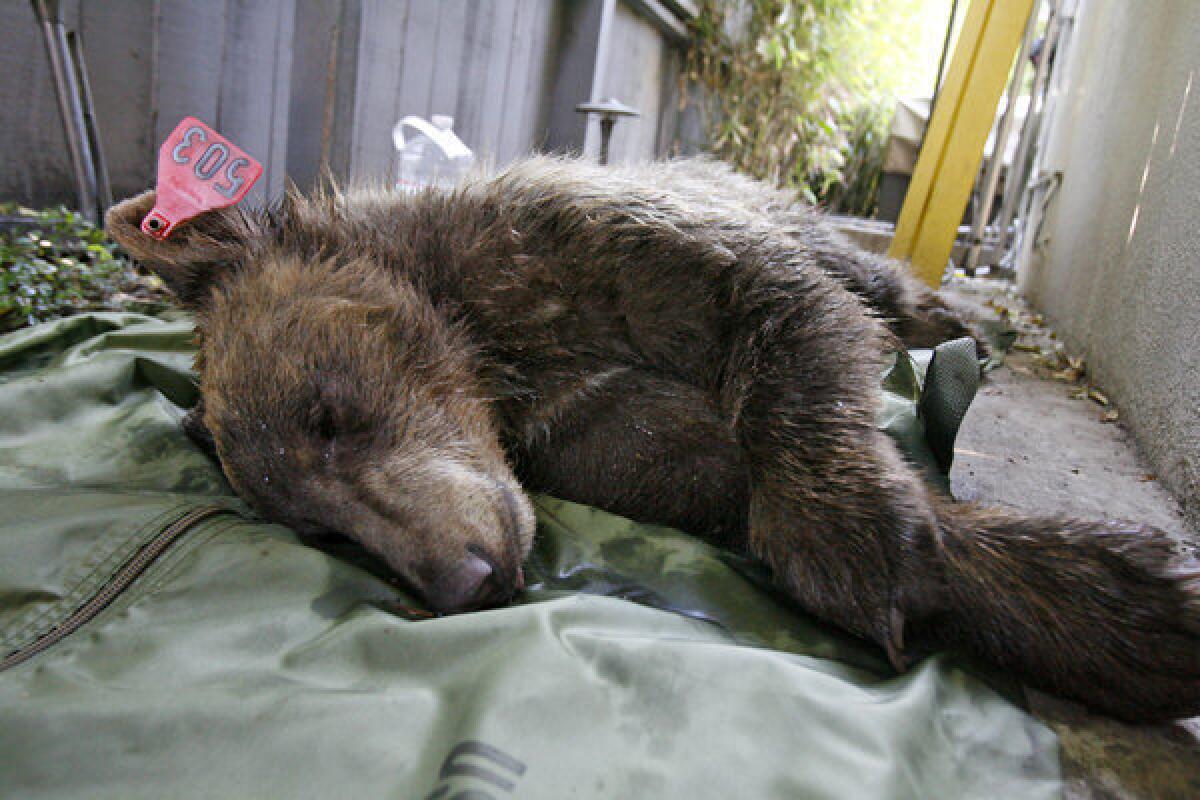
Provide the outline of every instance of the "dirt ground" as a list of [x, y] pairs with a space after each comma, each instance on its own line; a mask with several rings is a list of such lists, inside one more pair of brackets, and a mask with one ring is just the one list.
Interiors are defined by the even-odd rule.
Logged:
[[[1124, 518], [1156, 525], [1177, 537], [1185, 548], [1194, 551], [1200, 536], [1186, 524], [1174, 499], [1159, 483], [1139, 455], [1132, 437], [1121, 424], [1119, 409], [1109, 406], [1102, 386], [1088, 386], [1086, 366], [1063, 352], [1037, 315], [1012, 294], [1005, 283], [960, 279], [948, 291], [986, 316], [1007, 318], [1021, 333], [1003, 365], [991, 371], [965, 419], [958, 438], [951, 478], [953, 492], [958, 499], [1005, 504], [1036, 512], [1066, 512], [1083, 516]], [[1168, 725], [1130, 726], [1090, 714], [1075, 704], [1030, 691], [1030, 708], [1059, 734], [1069, 800], [1147, 800], [1200, 798], [1200, 718]]]

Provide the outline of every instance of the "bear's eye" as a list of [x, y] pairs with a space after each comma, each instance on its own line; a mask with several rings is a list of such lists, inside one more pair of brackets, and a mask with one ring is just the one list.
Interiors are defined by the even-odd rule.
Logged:
[[316, 437], [322, 440], [347, 439], [358, 438], [371, 432], [366, 422], [366, 416], [358, 412], [354, 406], [343, 409], [336, 409], [324, 403], [314, 407], [310, 413], [307, 429]]
[[318, 413], [315, 427], [315, 431], [318, 436], [323, 439], [330, 440], [335, 438], [337, 434], [337, 425], [333, 413], [326, 407], [321, 407]]

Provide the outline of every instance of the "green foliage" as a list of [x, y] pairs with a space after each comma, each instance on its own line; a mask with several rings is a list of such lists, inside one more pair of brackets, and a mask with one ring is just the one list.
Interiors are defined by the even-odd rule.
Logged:
[[779, 185], [794, 187], [807, 199], [844, 212], [868, 216], [875, 210], [886, 135], [894, 100], [913, 71], [914, 55], [905, 37], [923, 17], [923, 0], [700, 0], [689, 59], [689, 76], [707, 89], [714, 152], [739, 169]]
[[842, 151], [845, 161], [835, 176], [824, 176], [822, 190], [818, 197], [821, 204], [834, 210], [863, 217], [873, 217], [876, 212], [891, 110], [878, 103], [864, 103], [845, 115], [841, 122], [840, 133], [844, 137]]
[[138, 275], [132, 264], [105, 235], [103, 231], [91, 225], [78, 214], [61, 207], [47, 210], [31, 210], [11, 204], [0, 204], [0, 333], [83, 310], [105, 309], [155, 311], [166, 307], [165, 293], [156, 278]]

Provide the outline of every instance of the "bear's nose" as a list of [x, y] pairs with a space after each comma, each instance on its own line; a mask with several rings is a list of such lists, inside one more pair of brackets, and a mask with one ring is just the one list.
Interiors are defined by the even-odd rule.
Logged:
[[490, 559], [471, 551], [467, 556], [428, 586], [425, 593], [428, 604], [436, 611], [443, 613], [471, 610], [497, 605], [509, 599], [524, 581], [519, 567], [513, 580], [505, 580]]

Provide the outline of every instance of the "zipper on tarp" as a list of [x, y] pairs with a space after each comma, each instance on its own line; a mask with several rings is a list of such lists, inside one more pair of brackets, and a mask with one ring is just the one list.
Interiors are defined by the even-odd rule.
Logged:
[[69, 636], [95, 617], [106, 608], [143, 573], [180, 537], [198, 524], [217, 514], [234, 513], [228, 507], [208, 506], [189, 511], [161, 531], [135, 552], [92, 597], [68, 615], [63, 621], [32, 643], [11, 653], [0, 660], [0, 671], [16, 666], [35, 656]]

